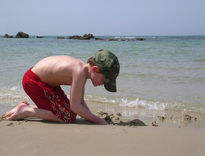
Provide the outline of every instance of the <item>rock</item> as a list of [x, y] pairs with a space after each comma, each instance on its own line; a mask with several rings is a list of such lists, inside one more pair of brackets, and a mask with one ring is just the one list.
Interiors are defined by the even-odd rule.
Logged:
[[68, 37], [68, 39], [72, 39], [81, 40], [89, 40], [93, 38], [94, 38], [93, 34], [89, 34], [91, 33], [87, 34], [82, 35], [84, 36], [75, 35]]
[[166, 118], [163, 116], [158, 116], [158, 118], [161, 122], [165, 122], [164, 121]]
[[95, 37], [93, 35], [89, 33], [90, 34], [84, 34], [83, 37], [84, 40], [89, 40]]
[[153, 123], [152, 121], [152, 126], [157, 127], [158, 126], [156, 121], [154, 121]]
[[36, 38], [43, 38], [43, 36], [36, 36]]
[[56, 38], [58, 39], [65, 39], [65, 37], [63, 37], [59, 36], [59, 37]]
[[19, 32], [16, 34], [16, 38], [29, 38], [29, 35], [23, 32]]
[[184, 116], [184, 120], [186, 120], [190, 121], [192, 118], [189, 114], [185, 114]]
[[7, 34], [6, 35], [5, 33], [4, 38], [12, 38], [14, 37]]
[[142, 38], [136, 38], [136, 40], [140, 41], [144, 41], [146, 39]]
[[75, 36], [70, 36], [69, 39], [76, 39], [80, 40], [82, 37], [77, 35], [73, 35]]
[[105, 40], [102, 38], [95, 38], [95, 40]]
[[146, 126], [146, 124], [142, 121], [138, 119], [133, 119], [135, 120], [131, 120], [129, 123], [129, 126]]
[[118, 39], [109, 39], [109, 41], [118, 41]]

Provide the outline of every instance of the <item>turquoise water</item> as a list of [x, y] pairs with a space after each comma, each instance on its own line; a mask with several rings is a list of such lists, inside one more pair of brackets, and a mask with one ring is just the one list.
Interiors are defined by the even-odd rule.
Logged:
[[[112, 51], [118, 56], [121, 68], [117, 83], [118, 93], [109, 93], [102, 87], [98, 87], [94, 88], [89, 81], [86, 87], [86, 100], [88, 101], [105, 104], [111, 104], [124, 109], [128, 107], [134, 110], [137, 108], [145, 110], [162, 111], [167, 109], [191, 111], [205, 113], [205, 36], [155, 36], [144, 36], [145, 41], [136, 41], [134, 36], [105, 36], [100, 36], [106, 40], [101, 41], [91, 40], [85, 41], [79, 40], [57, 39], [53, 37], [21, 39], [8, 39], [0, 37], [0, 114], [16, 105], [22, 99], [28, 99], [21, 86], [21, 80], [24, 72], [42, 58], [52, 55], [60, 55], [64, 54], [73, 56], [86, 62], [88, 58], [94, 54], [98, 50], [103, 48]], [[108, 38], [130, 39], [130, 41], [107, 41]], [[69, 94], [69, 87], [64, 86], [65, 92]]]

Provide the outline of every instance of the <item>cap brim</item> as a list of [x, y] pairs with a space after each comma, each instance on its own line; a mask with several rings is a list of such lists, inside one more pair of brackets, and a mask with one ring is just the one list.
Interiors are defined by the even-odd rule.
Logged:
[[112, 92], [116, 92], [117, 91], [116, 84], [116, 79], [110, 80], [110, 78], [107, 82], [107, 80], [105, 81], [105, 78], [106, 79], [105, 76], [104, 77], [104, 86], [107, 91]]

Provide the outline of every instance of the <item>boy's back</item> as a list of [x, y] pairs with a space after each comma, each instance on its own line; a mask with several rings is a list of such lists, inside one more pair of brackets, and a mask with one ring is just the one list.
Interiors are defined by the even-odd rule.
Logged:
[[51, 56], [43, 59], [36, 64], [32, 69], [33, 72], [37, 75], [38, 75], [41, 80], [46, 83], [52, 86], [69, 85], [73, 84], [72, 83], [72, 79], [74, 74], [78, 72], [85, 72], [83, 66], [84, 65], [86, 64], [82, 62], [82, 61], [72, 57], [70, 56], [63, 55], [59, 56]]

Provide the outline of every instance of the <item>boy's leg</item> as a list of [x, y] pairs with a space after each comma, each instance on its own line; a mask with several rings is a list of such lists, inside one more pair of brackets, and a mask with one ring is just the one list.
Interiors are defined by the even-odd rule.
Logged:
[[4, 117], [8, 120], [17, 120], [26, 118], [30, 117], [34, 117], [42, 119], [51, 121], [55, 121], [62, 122], [61, 120], [57, 118], [58, 117], [54, 115], [51, 111], [37, 108], [36, 106], [31, 106], [24, 102], [24, 101], [20, 103], [15, 107], [15, 108], [10, 111], [6, 113], [5, 113]]

